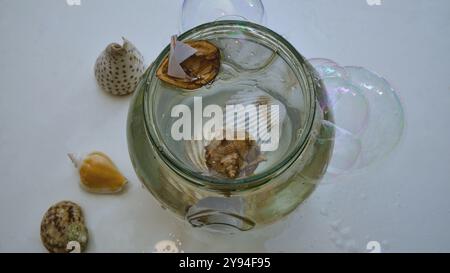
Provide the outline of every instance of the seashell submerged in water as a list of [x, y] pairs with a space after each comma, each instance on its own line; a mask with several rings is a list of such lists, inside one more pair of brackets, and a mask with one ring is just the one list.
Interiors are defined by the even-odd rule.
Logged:
[[[205, 174], [233, 179], [252, 175], [260, 162], [265, 161], [265, 157], [261, 153], [259, 146], [249, 133], [245, 132], [245, 139], [239, 140], [238, 139], [228, 140], [223, 137], [219, 139], [215, 138], [211, 141], [201, 140], [195, 141], [193, 140], [185, 142], [185, 151], [190, 162], [197, 170]], [[225, 136], [225, 132], [221, 135]]]
[[185, 150], [187, 157], [190, 161], [197, 169], [199, 171], [203, 173], [207, 173], [209, 169], [206, 163], [205, 152], [206, 152], [205, 148], [208, 144], [208, 142], [203, 140], [188, 140], [186, 141], [185, 142]]
[[92, 152], [86, 156], [79, 158], [73, 154], [67, 154], [72, 161], [79, 172], [81, 186], [87, 191], [95, 193], [116, 193], [121, 191], [127, 183], [127, 179], [123, 176], [114, 163], [107, 155], [101, 152]]
[[[253, 128], [255, 131], [250, 131], [253, 136], [255, 136], [255, 140], [260, 144], [269, 140], [271, 136], [269, 132], [278, 125], [279, 133], [281, 133], [281, 127], [286, 117], [286, 109], [284, 105], [273, 97], [264, 92], [257, 90], [253, 91], [240, 91], [230, 97], [226, 104], [229, 105], [235, 105], [242, 104], [243, 106], [254, 105], [256, 108], [257, 115], [243, 115], [236, 117], [230, 115], [226, 115], [225, 120], [226, 125], [232, 124], [233, 120], [236, 125], [237, 123], [237, 128]], [[267, 111], [265, 114], [261, 112], [262, 115], [259, 117], [259, 110], [258, 106], [262, 105], [267, 106]], [[259, 126], [263, 126], [263, 124], [267, 125], [266, 130], [262, 130]], [[277, 105], [278, 111], [271, 107]]]
[[62, 253], [69, 252], [68, 246], [69, 242], [77, 242], [80, 246], [80, 252], [86, 249], [88, 241], [88, 231], [84, 222], [84, 217], [80, 206], [70, 201], [62, 201], [50, 207], [44, 215], [41, 223], [40, 232], [42, 242], [48, 251], [54, 253]]
[[[264, 91], [241, 91], [231, 96], [225, 105], [244, 105], [242, 106], [254, 105], [256, 110], [253, 114], [241, 115], [237, 117], [225, 114], [224, 121], [224, 127], [215, 133], [222, 131], [222, 135], [220, 139], [213, 138], [213, 141], [201, 140], [197, 140], [185, 141], [185, 152], [190, 164], [194, 166], [199, 172], [222, 176], [233, 179], [252, 175], [260, 163], [265, 160], [264, 151], [261, 151], [261, 145], [271, 139], [271, 130], [278, 128], [280, 135], [282, 125], [286, 117], [287, 113], [285, 106], [279, 101], [265, 92]], [[237, 129], [245, 138], [240, 140], [228, 139], [221, 139], [226, 137], [226, 132], [231, 124], [235, 124]], [[267, 112], [262, 115], [258, 118], [258, 110], [260, 105], [266, 105]], [[266, 130], [258, 130], [262, 124], [266, 125]], [[278, 111], [271, 112], [273, 106], [277, 106]], [[225, 106], [222, 111], [226, 113]], [[252, 132], [251, 128], [255, 128]]]
[[234, 179], [240, 177], [245, 177], [253, 174], [259, 163], [264, 160], [260, 153], [259, 147], [255, 141], [251, 139], [250, 135], [246, 131], [245, 135], [245, 139], [241, 140], [213, 139], [205, 148], [205, 152], [206, 164], [210, 170], [228, 178]]

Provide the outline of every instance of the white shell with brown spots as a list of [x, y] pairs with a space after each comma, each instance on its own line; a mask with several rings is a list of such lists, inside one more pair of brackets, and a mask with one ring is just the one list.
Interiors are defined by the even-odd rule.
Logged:
[[144, 64], [142, 55], [131, 42], [123, 38], [124, 42], [122, 46], [116, 43], [113, 43], [107, 46], [97, 59], [95, 66], [95, 76], [100, 87], [106, 92], [116, 95], [126, 95], [134, 91], [138, 83], [140, 77], [144, 71]]

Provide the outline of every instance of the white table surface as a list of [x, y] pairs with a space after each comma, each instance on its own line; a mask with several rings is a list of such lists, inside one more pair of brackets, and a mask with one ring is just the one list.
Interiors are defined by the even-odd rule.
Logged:
[[[381, 243], [382, 251], [450, 251], [450, 125], [449, 121], [450, 111], [450, 0], [383, 0], [381, 6], [369, 6], [365, 0], [265, 0], [268, 26], [287, 37], [306, 58], [326, 57], [345, 65], [361, 65], [380, 74], [390, 81], [397, 90], [405, 111], [406, 128], [399, 146], [383, 162], [358, 175], [341, 177], [334, 182], [319, 186], [309, 200], [284, 221], [261, 231], [232, 236], [219, 236], [192, 229], [161, 208], [155, 199], [142, 187], [133, 170], [128, 154], [126, 136], [126, 119], [130, 97], [114, 98], [100, 91], [94, 79], [93, 66], [96, 58], [106, 45], [125, 36], [139, 48], [149, 64], [167, 43], [170, 35], [178, 32], [178, 18], [181, 1], [155, 1], [81, 0], [81, 6], [68, 6], [65, 0], [0, 0], [0, 169], [1, 179], [0, 202], [0, 251], [45, 252], [38, 235], [42, 216], [49, 206], [60, 200], [74, 200], [83, 207], [91, 237], [89, 251], [135, 252], [152, 251], [155, 243], [164, 239], [181, 240], [183, 251], [300, 251], [350, 251], [367, 252], [366, 243], [373, 240]], [[67, 152], [87, 152], [98, 149], [109, 154], [130, 180], [128, 190], [121, 195], [109, 196], [89, 194], [80, 189], [76, 172], [66, 156]]]

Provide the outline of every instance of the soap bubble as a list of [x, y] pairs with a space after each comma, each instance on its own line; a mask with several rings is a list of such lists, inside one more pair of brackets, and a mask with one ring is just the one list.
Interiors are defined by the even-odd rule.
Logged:
[[213, 0], [215, 1], [207, 0], [185, 0], [182, 6], [182, 10], [180, 26], [180, 30], [184, 32], [194, 27], [202, 24], [219, 20], [241, 20], [248, 21], [259, 24], [263, 23], [265, 16], [264, 6], [260, 0]]
[[323, 78], [323, 84], [325, 85], [328, 98], [328, 103], [325, 109], [333, 111], [336, 125], [354, 134], [360, 133], [366, 127], [369, 114], [369, 105], [366, 98], [362, 93], [360, 88], [341, 78]]
[[394, 149], [401, 138], [404, 127], [404, 117], [402, 107], [395, 91], [386, 80], [374, 73], [364, 68], [351, 66], [342, 67], [332, 60], [316, 58], [308, 61], [314, 67], [326, 91], [328, 98], [326, 102], [321, 101], [321, 107], [326, 112], [331, 111], [334, 116], [334, 122], [326, 121], [322, 122], [322, 130], [334, 130], [334, 137], [330, 139], [330, 133], [318, 141], [334, 141], [333, 155], [326, 173], [333, 176], [343, 174], [356, 172], [382, 159]]
[[215, 45], [220, 48], [223, 55], [222, 63], [233, 66], [234, 69], [238, 71], [255, 71], [260, 70], [264, 67], [267, 66], [276, 55], [271, 49], [262, 46], [255, 42], [248, 39], [245, 35], [235, 31], [233, 34], [230, 34], [230, 38], [219, 39], [215, 41]]
[[360, 87], [364, 96], [367, 100], [370, 107], [370, 115], [365, 130], [361, 132], [358, 136], [361, 140], [363, 144], [361, 157], [358, 162], [357, 169], [363, 168], [383, 157], [396, 147], [400, 140], [404, 129], [404, 113], [399, 99], [394, 90], [386, 80], [372, 72], [362, 67], [344, 67], [349, 74], [349, 82], [354, 85]]
[[320, 58], [314, 58], [308, 60], [309, 62], [315, 69], [318, 73], [321, 79], [334, 77], [343, 78], [347, 78], [347, 73], [344, 68], [340, 66], [332, 60]]
[[324, 134], [331, 137], [323, 138], [319, 139], [320, 143], [325, 145], [325, 141], [334, 142], [333, 154], [328, 166], [327, 173], [333, 175], [339, 175], [354, 167], [360, 155], [362, 148], [361, 142], [355, 135], [348, 131], [335, 125], [334, 123], [324, 120], [322, 122], [322, 129], [334, 133], [326, 133]]

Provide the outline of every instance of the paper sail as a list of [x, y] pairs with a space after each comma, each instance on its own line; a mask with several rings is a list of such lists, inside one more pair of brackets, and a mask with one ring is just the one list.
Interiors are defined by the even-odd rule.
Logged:
[[177, 40], [177, 36], [175, 35], [171, 37], [170, 50], [168, 69], [168, 76], [184, 79], [192, 79], [185, 72], [181, 66], [181, 63], [197, 52], [197, 50], [186, 44], [182, 42]]

